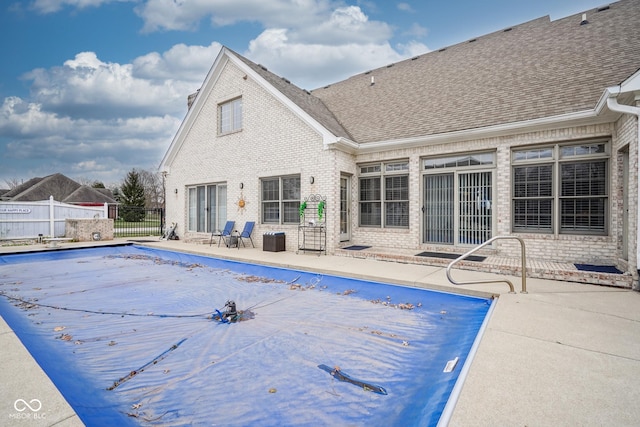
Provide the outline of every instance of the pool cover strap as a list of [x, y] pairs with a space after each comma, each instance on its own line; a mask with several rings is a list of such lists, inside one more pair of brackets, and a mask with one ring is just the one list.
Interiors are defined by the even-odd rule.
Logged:
[[160, 361], [167, 357], [169, 353], [178, 348], [186, 339], [186, 337], [177, 343], [172, 346], [153, 359], [136, 370], [131, 371], [129, 374], [115, 381], [112, 386], [108, 387], [107, 390], [113, 390], [125, 382], [129, 380], [138, 374], [142, 372], [149, 366], [156, 364]]
[[322, 364], [317, 367], [327, 372], [332, 376], [337, 379], [344, 382], [348, 382], [353, 384], [362, 388], [366, 391], [371, 391], [378, 394], [387, 395], [387, 391], [383, 387], [375, 385], [359, 380], [355, 379], [344, 373], [343, 373], [339, 367], [334, 367], [333, 369], [326, 365]]

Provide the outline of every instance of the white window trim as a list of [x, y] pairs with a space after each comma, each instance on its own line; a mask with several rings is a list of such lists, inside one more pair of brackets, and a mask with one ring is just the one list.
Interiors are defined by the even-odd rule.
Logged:
[[[235, 133], [242, 131], [243, 127], [244, 117], [244, 107], [243, 100], [242, 96], [238, 96], [218, 103], [217, 112], [218, 110], [217, 132], [219, 136], [222, 136]], [[230, 126], [229, 130], [223, 130], [223, 116], [222, 111], [224, 106], [230, 106]], [[240, 122], [238, 127], [236, 127], [236, 104], [240, 101]]]
[[[551, 234], [556, 236], [561, 235], [568, 235], [605, 236], [609, 234], [609, 223], [611, 219], [611, 195], [610, 180], [606, 179], [605, 196], [592, 196], [605, 198], [604, 215], [604, 226], [602, 231], [592, 230], [562, 230], [561, 217], [562, 213], [561, 200], [566, 197], [561, 196], [561, 190], [562, 182], [560, 170], [563, 163], [605, 160], [605, 173], [608, 178], [611, 174], [611, 141], [607, 139], [594, 139], [592, 140], [563, 142], [559, 143], [525, 147], [513, 147], [511, 151], [511, 177], [512, 175], [510, 204], [511, 210], [511, 229], [513, 233]], [[514, 192], [514, 168], [522, 166], [548, 165], [552, 165], [552, 211], [551, 216], [552, 222], [550, 231], [523, 228], [515, 226], [514, 204], [515, 197]], [[593, 145], [604, 144], [604, 153], [599, 153], [580, 155], [561, 156], [562, 147]], [[515, 160], [515, 153], [530, 150], [540, 150], [551, 147], [552, 153], [551, 158]]]

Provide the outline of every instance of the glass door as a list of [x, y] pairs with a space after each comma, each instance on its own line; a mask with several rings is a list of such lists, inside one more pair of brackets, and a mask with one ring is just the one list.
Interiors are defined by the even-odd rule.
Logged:
[[340, 240], [341, 242], [350, 240], [350, 187], [351, 177], [342, 175], [340, 179]]
[[488, 240], [492, 237], [492, 195], [491, 172], [476, 172], [472, 173], [459, 173], [459, 188], [458, 192], [459, 196], [459, 214], [458, 243], [463, 244], [478, 245]]
[[188, 231], [206, 232], [210, 233], [216, 230], [223, 230], [227, 217], [227, 187], [224, 183], [214, 185], [204, 185], [188, 188], [188, 199]]
[[489, 240], [492, 236], [493, 225], [492, 208], [492, 171], [472, 172], [455, 172], [448, 173], [427, 174], [423, 175], [423, 243], [477, 245]]
[[433, 243], [454, 244], [454, 215], [455, 211], [454, 192], [454, 173], [441, 174], [424, 175], [424, 204], [422, 209], [424, 217], [424, 243]]

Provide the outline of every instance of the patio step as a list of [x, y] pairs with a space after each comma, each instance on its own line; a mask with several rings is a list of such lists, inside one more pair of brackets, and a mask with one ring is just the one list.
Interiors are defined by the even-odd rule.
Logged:
[[[527, 259], [527, 277], [554, 280], [591, 284], [631, 289], [634, 283], [634, 278], [628, 273], [618, 274], [578, 270], [573, 263], [562, 263], [545, 260]], [[412, 254], [390, 249], [369, 248], [361, 250], [336, 249], [335, 256], [372, 259], [384, 261], [446, 267], [453, 260]], [[521, 276], [521, 258], [503, 257], [488, 255], [484, 261], [478, 262], [463, 260], [457, 263], [454, 268], [514, 276]]]

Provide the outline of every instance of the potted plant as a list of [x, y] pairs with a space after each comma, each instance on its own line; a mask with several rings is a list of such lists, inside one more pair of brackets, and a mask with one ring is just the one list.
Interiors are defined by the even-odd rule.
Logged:
[[323, 216], [325, 206], [325, 202], [326, 201], [322, 200], [318, 203], [317, 207], [318, 213], [318, 220], [321, 221]]

